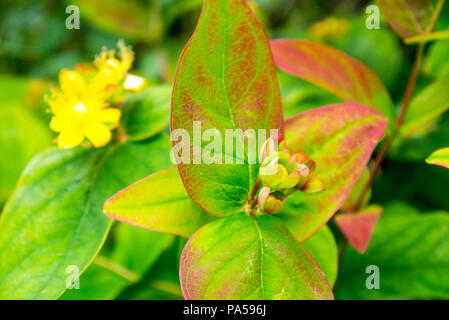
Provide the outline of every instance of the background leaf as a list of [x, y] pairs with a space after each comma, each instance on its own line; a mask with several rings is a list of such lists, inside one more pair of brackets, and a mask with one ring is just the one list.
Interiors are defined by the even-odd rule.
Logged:
[[270, 43], [276, 65], [283, 70], [298, 77], [303, 78], [330, 91], [339, 97], [344, 101], [350, 101], [359, 103], [373, 108], [384, 114], [391, 123], [395, 117], [394, 114], [394, 108], [390, 97], [384, 86], [376, 74], [364, 64], [340, 51], [329, 46], [313, 42], [301, 40], [272, 40]]
[[[174, 240], [173, 236], [130, 226], [125, 224], [118, 224], [116, 230], [113, 230], [113, 248], [104, 248], [100, 254], [101, 259], [97, 258], [82, 275], [80, 279], [80, 290], [66, 290], [60, 299], [67, 300], [87, 300], [92, 299], [99, 300], [114, 299], [126, 287], [140, 280], [151, 267], [155, 264], [162, 254]], [[117, 272], [120, 268], [124, 268], [128, 274], [123, 275]]]
[[105, 239], [111, 220], [102, 214], [103, 201], [128, 184], [168, 165], [168, 138], [162, 135], [141, 143], [130, 143], [119, 146], [111, 145], [103, 149], [79, 148], [71, 150], [63, 150], [51, 149], [35, 157], [25, 170], [15, 191], [5, 206], [0, 222], [0, 297], [10, 299], [55, 299], [65, 290], [67, 276], [66, 271], [67, 266], [76, 265], [81, 272], [87, 267], [99, 250]]
[[449, 109], [449, 93], [447, 89], [447, 84], [449, 81], [449, 76], [446, 76], [439, 79], [427, 87], [412, 99], [408, 110], [405, 117], [404, 123], [400, 132], [403, 137], [408, 137], [415, 133], [419, 132], [420, 130], [425, 129], [437, 118], [442, 114]]
[[94, 1], [82, 0], [76, 0], [67, 3], [77, 5], [80, 9], [80, 13], [82, 18], [87, 20], [92, 25], [116, 34], [135, 40], [142, 40], [146, 41], [153, 40], [159, 37], [162, 30], [161, 25], [159, 8], [157, 0], [151, 0], [145, 5], [137, 1], [111, 0], [98, 0]]
[[306, 241], [302, 243], [305, 247], [315, 259], [318, 263], [325, 276], [331, 287], [333, 287], [337, 278], [338, 270], [338, 251], [336, 242], [334, 237], [331, 231], [327, 225], [325, 225], [317, 231], [313, 236]]
[[387, 0], [375, 0], [380, 9], [381, 14], [383, 15], [393, 30], [402, 38], [406, 38], [424, 33], [430, 22], [433, 11], [433, 7], [431, 1], [427, 0], [397, 0], [393, 1]]
[[[244, 0], [232, 0], [226, 1], [206, 0], [197, 29], [180, 58], [173, 90], [171, 121], [171, 130], [186, 129], [192, 138], [193, 121], [201, 121], [202, 130], [216, 129], [224, 140], [226, 129], [254, 129], [277, 129], [282, 131], [282, 116], [280, 94], [275, 71], [267, 39], [262, 27], [252, 13]], [[227, 216], [240, 211], [252, 190], [257, 178], [258, 164], [250, 164], [246, 158], [243, 164], [188, 164], [182, 163], [178, 166], [184, 183], [191, 198], [206, 211], [214, 215]], [[235, 152], [226, 156], [233, 159], [237, 156]], [[201, 141], [202, 149], [209, 143]], [[193, 146], [189, 155], [193, 156]], [[200, 143], [194, 140], [192, 145]]]
[[133, 225], [162, 232], [178, 235], [188, 238], [198, 229], [204, 225], [214, 220], [214, 218], [206, 213], [191, 200], [186, 191], [179, 176], [177, 168], [171, 168], [157, 173], [156, 173], [132, 185], [115, 195], [107, 201], [104, 208], [104, 212], [111, 218]]
[[333, 299], [332, 291], [317, 263], [302, 245], [295, 241], [289, 233], [282, 225], [279, 219], [267, 214], [256, 217], [245, 214], [240, 214], [208, 224], [202, 228], [190, 238], [183, 251], [180, 270], [181, 285], [185, 299]]
[[335, 223], [352, 246], [360, 253], [364, 253], [369, 245], [372, 233], [374, 230], [377, 222], [380, 218], [383, 211], [383, 208], [377, 205], [371, 205], [357, 212], [353, 212], [338, 214], [334, 219]]
[[51, 146], [51, 137], [49, 129], [29, 110], [23, 106], [16, 103], [4, 104], [0, 101], [0, 146], [2, 157], [0, 164], [0, 205], [8, 197], [17, 181], [21, 172], [31, 158], [37, 153]]
[[441, 166], [447, 168], [449, 168], [449, 148], [446, 148], [438, 150], [429, 157], [426, 161], [427, 163]]
[[[385, 207], [385, 211], [374, 232], [370, 246], [364, 255], [360, 255], [351, 248], [345, 254], [339, 278], [341, 282], [335, 290], [336, 297], [340, 299], [429, 299], [448, 298], [449, 275], [447, 271], [449, 267], [449, 244], [447, 240], [449, 236], [449, 216], [447, 212], [437, 212], [421, 214], [415, 209], [405, 203], [393, 203]], [[380, 273], [380, 290], [368, 290], [364, 284], [369, 274], [365, 274], [365, 268], [371, 265], [379, 266]]]
[[312, 235], [321, 226], [326, 223], [341, 206], [349, 194], [354, 184], [358, 179], [370, 158], [377, 142], [381, 137], [386, 127], [386, 121], [376, 110], [353, 103], [343, 103], [324, 107], [307, 111], [287, 120], [285, 124], [285, 139], [291, 152], [301, 150], [315, 160], [317, 166], [316, 171], [326, 187], [326, 191], [314, 194], [294, 193], [285, 201], [285, 208], [279, 215], [296, 238], [303, 241]]
[[158, 133], [168, 125], [169, 120], [171, 91], [171, 86], [165, 85], [160, 85], [156, 86], [152, 86], [138, 93], [130, 94], [122, 107], [122, 112], [121, 123], [126, 133], [127, 138], [133, 141], [137, 141], [149, 138]]

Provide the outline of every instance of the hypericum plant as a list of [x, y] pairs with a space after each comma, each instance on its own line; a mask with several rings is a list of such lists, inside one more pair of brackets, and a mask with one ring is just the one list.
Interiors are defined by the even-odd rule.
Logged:
[[[337, 255], [326, 257], [331, 245], [326, 239], [329, 232], [325, 224], [340, 210], [334, 221], [358, 252], [366, 251], [374, 227], [382, 212], [381, 206], [369, 205], [371, 185], [389, 148], [427, 126], [449, 107], [445, 79], [439, 79], [413, 98], [413, 92], [423, 53], [423, 43], [433, 38], [432, 32], [444, 1], [439, 0], [435, 10], [429, 2], [419, 0], [377, 1], [393, 29], [408, 43], [419, 43], [417, 57], [398, 117], [388, 92], [375, 73], [362, 63], [329, 46], [302, 40], [268, 40], [263, 29], [244, 0], [205, 0], [202, 14], [196, 31], [180, 57], [173, 87], [151, 86], [139, 93], [131, 93], [123, 101], [124, 80], [130, 65], [107, 52], [100, 55], [93, 73], [86, 74], [63, 71], [61, 75], [61, 91], [55, 91], [49, 102], [53, 114], [52, 129], [60, 133], [57, 144], [64, 150], [52, 149], [36, 156], [24, 171], [16, 188], [5, 206], [0, 223], [0, 298], [55, 299], [66, 290], [66, 267], [75, 265], [83, 272], [96, 256], [103, 244], [112, 222], [111, 218], [133, 225], [189, 239], [182, 252], [179, 275], [185, 299], [332, 299], [337, 270]], [[234, 161], [228, 164], [177, 162], [177, 168], [169, 165], [170, 138], [161, 131], [168, 123], [171, 90], [171, 132], [182, 130], [195, 137], [195, 123], [200, 122], [203, 130], [212, 129], [224, 136], [227, 129], [278, 130], [280, 135], [252, 143], [262, 146], [260, 161], [250, 162], [247, 145], [243, 159], [231, 152], [224, 155]], [[344, 102], [309, 110], [284, 121], [275, 64], [285, 71], [316, 84], [338, 96]], [[199, 149], [202, 154], [223, 153], [202, 139], [189, 146], [187, 159], [191, 160]], [[403, 230], [410, 227], [402, 222], [411, 218], [411, 225], [435, 226], [433, 222], [414, 215], [401, 220]], [[365, 168], [377, 144], [383, 138], [383, 144], [370, 171]], [[445, 152], [431, 156], [428, 162], [445, 165]], [[75, 116], [81, 131], [74, 131], [69, 116]], [[443, 230], [448, 217], [438, 216], [441, 226]], [[115, 84], [104, 86], [104, 77]], [[73, 85], [84, 90], [72, 92]], [[325, 235], [319, 240], [314, 240], [320, 233]], [[344, 239], [340, 259], [346, 247]]]
[[[226, 1], [205, 1], [202, 14], [196, 31], [180, 58], [172, 95], [171, 130], [185, 129], [193, 136], [193, 121], [200, 121], [204, 130], [214, 128], [223, 134], [226, 129], [277, 129], [285, 134], [278, 152], [268, 152], [264, 164], [250, 164], [246, 157], [244, 164], [207, 164], [179, 163], [178, 167], [157, 173], [133, 185], [111, 198], [104, 206], [105, 213], [112, 218], [138, 226], [190, 238], [181, 257], [180, 276], [183, 293], [186, 299], [327, 299], [333, 298], [331, 287], [314, 259], [301, 244], [329, 220], [342, 204], [365, 167], [377, 142], [382, 136], [387, 124], [383, 116], [373, 109], [351, 102], [328, 106], [305, 112], [284, 122], [282, 118], [279, 88], [268, 41], [262, 28], [243, 0]], [[385, 91], [380, 83], [360, 92], [363, 97], [384, 97]], [[317, 193], [289, 192], [296, 187], [306, 192], [305, 184], [314, 179]], [[265, 175], [264, 171], [273, 158], [278, 158], [276, 174]], [[201, 149], [210, 151], [207, 142], [202, 142]], [[368, 79], [358, 85], [364, 87]]]

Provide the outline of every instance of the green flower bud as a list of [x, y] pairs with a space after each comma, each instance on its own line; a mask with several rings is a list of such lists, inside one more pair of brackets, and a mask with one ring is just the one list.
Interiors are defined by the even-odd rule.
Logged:
[[300, 181], [301, 177], [298, 171], [295, 171], [286, 177], [284, 177], [278, 186], [279, 189], [290, 189], [295, 187]]
[[278, 188], [278, 186], [287, 176], [288, 178], [288, 173], [285, 167], [281, 165], [276, 164], [268, 165], [270, 166], [261, 167], [259, 173], [262, 182], [264, 186], [274, 189]]
[[271, 214], [275, 214], [280, 212], [283, 208], [283, 200], [278, 198], [276, 195], [281, 196], [275, 192], [276, 193], [270, 194], [271, 190], [267, 187], [263, 187], [259, 193], [258, 201], [259, 207], [260, 210], [267, 213]]

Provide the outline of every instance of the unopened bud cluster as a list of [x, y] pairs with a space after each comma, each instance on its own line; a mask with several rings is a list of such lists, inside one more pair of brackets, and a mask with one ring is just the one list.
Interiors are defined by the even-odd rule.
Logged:
[[284, 202], [287, 196], [298, 190], [307, 193], [319, 192], [325, 190], [324, 185], [315, 172], [316, 165], [314, 160], [301, 151], [290, 154], [284, 141], [280, 142], [278, 150], [276, 150], [275, 138], [271, 137], [265, 144], [261, 152], [261, 159], [262, 163], [260, 168], [259, 175], [263, 186], [259, 194], [258, 200], [259, 210], [266, 213], [275, 214], [280, 212], [283, 208]]

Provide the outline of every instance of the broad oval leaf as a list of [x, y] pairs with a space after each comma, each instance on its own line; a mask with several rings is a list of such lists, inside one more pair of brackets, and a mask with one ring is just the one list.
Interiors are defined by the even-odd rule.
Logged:
[[333, 299], [332, 291], [317, 263], [302, 245], [297, 242], [283, 226], [280, 220], [270, 215], [254, 216], [242, 213], [208, 224], [195, 233], [185, 246], [181, 258], [180, 277], [183, 294], [186, 299], [314, 299]]
[[[449, 216], [449, 212], [433, 212], [422, 214], [412, 207], [404, 203], [391, 203], [385, 207], [385, 212], [375, 229], [368, 250], [362, 255], [358, 254], [353, 248], [348, 248], [342, 262], [338, 286], [335, 293], [337, 298], [342, 299], [395, 299], [399, 300], [418, 299], [449, 299], [449, 272]], [[377, 275], [379, 280], [380, 290], [369, 289]], [[377, 273], [374, 268], [378, 267]]]
[[432, 122], [449, 109], [449, 90], [447, 90], [447, 85], [449, 82], [449, 76], [447, 75], [435, 81], [420, 92], [412, 100], [404, 120], [404, 123], [400, 130], [401, 136], [406, 138], [428, 127]]
[[171, 87], [167, 85], [158, 85], [156, 86], [152, 86], [138, 93], [133, 93], [128, 96], [122, 107], [122, 115], [120, 121], [128, 140], [137, 141], [149, 138], [160, 132], [168, 125], [169, 121], [171, 91]]
[[333, 234], [328, 226], [324, 225], [310, 238], [306, 241], [302, 243], [304, 246], [316, 260], [323, 272], [325, 276], [331, 287], [333, 287], [336, 281], [338, 272], [338, 250], [336, 242]]
[[105, 214], [112, 218], [132, 225], [157, 231], [177, 235], [188, 238], [198, 229], [214, 219], [195, 204], [190, 198], [185, 189], [179, 176], [178, 169], [174, 167], [169, 169], [156, 173], [130, 186], [116, 194], [105, 203], [104, 210]]
[[166, 168], [169, 163], [169, 142], [166, 136], [161, 135], [141, 143], [128, 143], [120, 146], [112, 145], [101, 149], [79, 148], [68, 150], [51, 149], [36, 156], [25, 169], [13, 194], [6, 204], [0, 220], [0, 298], [9, 299], [56, 299], [66, 288], [66, 267], [76, 265], [82, 273], [97, 254], [105, 239], [112, 220], [108, 219], [102, 212], [103, 203], [117, 191], [156, 170]]
[[444, 148], [439, 150], [438, 150], [431, 155], [426, 161], [427, 163], [435, 165], [438, 165], [449, 169], [449, 148]]
[[[210, 143], [201, 141], [201, 134], [195, 138], [194, 129], [194, 122], [200, 122], [202, 131], [212, 129], [224, 140], [226, 129], [255, 130], [256, 135], [259, 129], [277, 129], [282, 132], [282, 114], [279, 88], [267, 38], [262, 27], [250, 10], [245, 0], [205, 0], [202, 13], [196, 31], [180, 57], [173, 89], [171, 117], [171, 127], [172, 133], [178, 129], [187, 130], [190, 136], [190, 163], [179, 163], [178, 167], [185, 186], [191, 198], [206, 211], [214, 215], [225, 216], [240, 212], [255, 184], [258, 172], [258, 163], [250, 164], [247, 158], [248, 149], [242, 164], [236, 164], [237, 160], [235, 152], [226, 154], [220, 150], [214, 151], [221, 156], [222, 164], [194, 164], [195, 153], [202, 151]], [[234, 164], [225, 164], [224, 158], [230, 158]], [[266, 138], [271, 135], [267, 131]]]
[[285, 209], [279, 215], [297, 239], [303, 241], [312, 235], [319, 227], [327, 222], [342, 205], [367, 164], [378, 141], [382, 136], [387, 124], [385, 118], [376, 111], [370, 108], [353, 103], [344, 103], [319, 108], [307, 111], [287, 120], [285, 124], [285, 138], [290, 151], [302, 150], [316, 161], [318, 175], [326, 187], [326, 191], [314, 194], [294, 193], [285, 201]]
[[326, 45], [314, 42], [301, 40], [286, 39], [284, 40], [271, 40], [270, 45], [272, 50], [275, 63], [279, 68], [286, 72], [309, 81], [333, 93], [339, 97], [344, 101], [355, 102], [371, 107], [377, 110], [387, 117], [391, 125], [395, 117], [395, 109], [388, 92], [379, 78], [371, 69], [359, 61], [338, 50]]
[[427, 0], [376, 0], [381, 12], [393, 30], [403, 39], [425, 33], [428, 26], [432, 18], [433, 8], [431, 1]]

